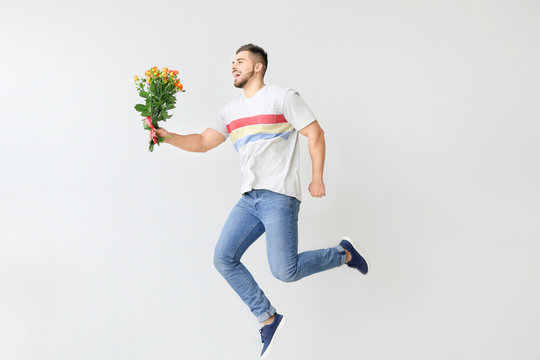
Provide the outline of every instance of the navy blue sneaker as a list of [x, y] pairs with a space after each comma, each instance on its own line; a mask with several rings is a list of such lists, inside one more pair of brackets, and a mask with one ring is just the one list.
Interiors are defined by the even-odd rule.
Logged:
[[350, 267], [354, 268], [358, 270], [363, 274], [368, 274], [368, 264], [366, 260], [358, 253], [351, 243], [352, 239], [349, 237], [344, 237], [340, 244], [343, 248], [347, 250], [351, 255], [351, 260], [346, 264]]
[[283, 327], [285, 323], [284, 316], [277, 313], [275, 313], [274, 321], [270, 324], [263, 326], [259, 331], [261, 335], [261, 340], [263, 343], [263, 347], [260, 359], [267, 359], [269, 354], [271, 351], [275, 342], [276, 338]]

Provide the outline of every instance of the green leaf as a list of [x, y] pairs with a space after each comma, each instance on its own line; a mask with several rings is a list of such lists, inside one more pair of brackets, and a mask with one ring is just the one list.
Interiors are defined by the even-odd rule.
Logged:
[[142, 89], [139, 93], [140, 96], [144, 98], [149, 98], [149, 94], [145, 91], [143, 90]]
[[134, 107], [136, 111], [143, 112], [145, 109], [146, 111], [146, 106], [142, 104], [136, 104]]

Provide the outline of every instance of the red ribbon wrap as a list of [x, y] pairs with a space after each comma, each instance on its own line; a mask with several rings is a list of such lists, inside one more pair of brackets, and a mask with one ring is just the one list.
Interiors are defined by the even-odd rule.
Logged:
[[157, 136], [155, 132], [155, 129], [153, 125], [150, 117], [147, 117], [145, 121], [146, 121], [146, 123], [150, 128], [150, 137], [152, 141], [153, 139], [154, 144], [157, 144]]

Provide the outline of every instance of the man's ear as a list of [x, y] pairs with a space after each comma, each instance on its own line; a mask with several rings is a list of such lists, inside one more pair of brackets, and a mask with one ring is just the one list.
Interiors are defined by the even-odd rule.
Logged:
[[263, 70], [263, 64], [261, 63], [256, 63], [255, 67], [255, 71], [257, 71], [258, 72]]

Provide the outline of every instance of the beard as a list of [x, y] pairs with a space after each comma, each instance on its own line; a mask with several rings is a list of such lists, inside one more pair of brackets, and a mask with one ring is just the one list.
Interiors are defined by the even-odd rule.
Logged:
[[[247, 83], [254, 75], [254, 69], [253, 67], [252, 71], [248, 72], [244, 78], [244, 79], [239, 78], [234, 80], [234, 86], [238, 88], [243, 88]], [[236, 83], [236, 80], [238, 80], [241, 82]]]

